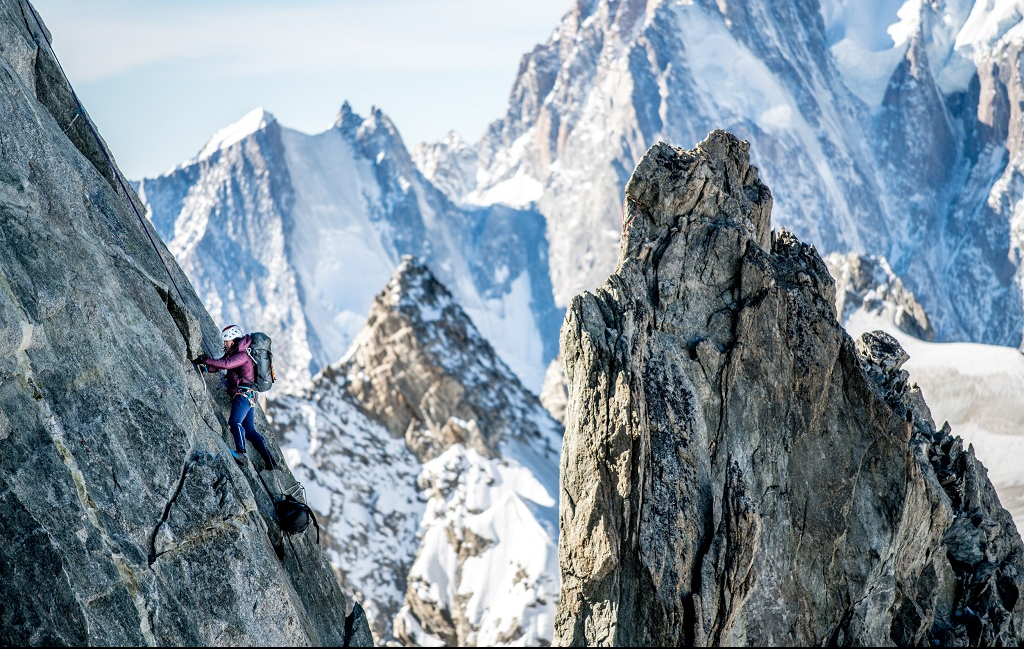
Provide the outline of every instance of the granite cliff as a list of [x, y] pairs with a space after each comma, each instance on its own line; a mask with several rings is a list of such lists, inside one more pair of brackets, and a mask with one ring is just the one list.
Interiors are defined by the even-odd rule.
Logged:
[[214, 375], [201, 379], [187, 359], [219, 346], [218, 329], [150, 225], [132, 208], [141, 204], [128, 187], [59, 68], [40, 17], [25, 0], [0, 0], [0, 211], [0, 575], [0, 645], [340, 645], [372, 642], [360, 606], [346, 620], [346, 601], [312, 533], [283, 538], [276, 526], [270, 494], [294, 483], [286, 468], [257, 475], [253, 466], [238, 467], [227, 454], [226, 401]]
[[854, 342], [836, 320], [835, 283], [817, 252], [787, 232], [770, 230], [772, 196], [749, 161], [749, 144], [717, 130], [690, 152], [657, 143], [642, 159], [626, 185], [626, 229], [616, 270], [599, 290], [573, 298], [560, 337], [569, 393], [561, 468], [560, 561], [562, 588], [553, 641], [565, 645], [771, 645], [1019, 644], [1024, 620], [1017, 600], [1024, 577], [1024, 547], [1008, 513], [1001, 507], [984, 468], [946, 426], [936, 428], [919, 389], [908, 385], [904, 352], [887, 333], [867, 333]]

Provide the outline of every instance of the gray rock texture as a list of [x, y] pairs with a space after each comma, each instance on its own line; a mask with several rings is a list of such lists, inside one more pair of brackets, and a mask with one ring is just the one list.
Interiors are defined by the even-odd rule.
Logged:
[[0, 0], [0, 213], [0, 575], [0, 645], [342, 645], [346, 642], [345, 599], [312, 533], [283, 538], [274, 523], [271, 495], [294, 482], [285, 470], [257, 474], [253, 466], [238, 467], [227, 454], [226, 399], [217, 389], [217, 376], [199, 377], [187, 360], [203, 351], [203, 340], [218, 341], [217, 328], [155, 233], [131, 208], [137, 197], [123, 186], [116, 168], [107, 160], [87, 115], [80, 111], [30, 5], [22, 0]]
[[347, 356], [337, 369], [348, 376], [348, 392], [396, 436], [405, 436], [408, 447], [425, 463], [453, 444], [462, 443], [488, 457], [496, 457], [498, 444], [511, 437], [536, 441], [541, 446], [553, 450], [546, 430], [557, 427], [543, 415], [537, 398], [528, 392], [495, 353], [490, 344], [482, 337], [449, 291], [437, 280], [429, 269], [415, 258], [407, 255], [384, 290], [375, 298], [364, 330], [360, 333]]
[[937, 431], [918, 390], [907, 386], [903, 350], [886, 334], [868, 334], [856, 344], [836, 321], [835, 285], [818, 254], [786, 231], [770, 231], [771, 194], [749, 162], [748, 144], [717, 130], [690, 152], [658, 143], [643, 157], [626, 186], [627, 229], [616, 270], [600, 290], [576, 296], [569, 308], [561, 340], [569, 393], [561, 468], [560, 563], [562, 582], [554, 645], [789, 645], [1018, 644], [1022, 638], [1022, 614], [1017, 602], [1024, 575], [1024, 547], [1008, 513], [1002, 509], [980, 463], [945, 426]]

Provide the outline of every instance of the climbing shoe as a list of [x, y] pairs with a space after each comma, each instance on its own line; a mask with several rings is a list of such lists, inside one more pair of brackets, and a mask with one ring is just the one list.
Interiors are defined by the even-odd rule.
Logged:
[[270, 454], [266, 456], [262, 456], [264, 468], [262, 469], [265, 471], [272, 471], [276, 468], [277, 464]]
[[230, 452], [235, 461], [240, 465], [244, 465], [247, 461], [247, 455], [246, 451], [240, 451], [230, 450]]

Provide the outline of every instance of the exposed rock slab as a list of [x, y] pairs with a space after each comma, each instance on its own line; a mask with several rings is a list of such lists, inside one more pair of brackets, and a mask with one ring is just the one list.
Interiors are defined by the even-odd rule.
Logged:
[[642, 158], [626, 188], [627, 230], [616, 271], [600, 290], [573, 299], [561, 335], [569, 392], [561, 480], [561, 596], [556, 624], [555, 645], [627, 645], [1018, 644], [1023, 622], [1017, 602], [1024, 575], [1024, 545], [977, 461], [946, 428], [937, 432], [919, 392], [907, 386], [902, 349], [882, 333], [855, 344], [836, 321], [834, 283], [818, 254], [788, 233], [770, 231], [771, 195], [749, 162], [748, 144], [718, 130], [690, 152], [658, 143]]
[[286, 471], [265, 472], [266, 488], [250, 465], [240, 469], [226, 454], [225, 397], [216, 395], [217, 377], [208, 377], [209, 388], [186, 360], [203, 350], [203, 340], [218, 341], [217, 329], [176, 264], [147, 223], [137, 217], [115, 166], [107, 160], [87, 114], [80, 111], [28, 2], [0, 0], [0, 209], [0, 575], [0, 645], [344, 645], [346, 601], [311, 534], [283, 539], [275, 524], [269, 493], [292, 483]]

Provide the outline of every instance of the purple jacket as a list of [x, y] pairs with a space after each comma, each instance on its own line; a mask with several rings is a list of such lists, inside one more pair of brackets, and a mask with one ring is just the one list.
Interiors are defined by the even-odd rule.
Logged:
[[255, 379], [255, 365], [247, 351], [252, 341], [250, 335], [245, 335], [239, 342], [233, 352], [220, 359], [207, 359], [205, 363], [210, 370], [227, 370], [226, 381], [227, 393], [233, 397], [238, 391], [240, 385], [253, 386]]

